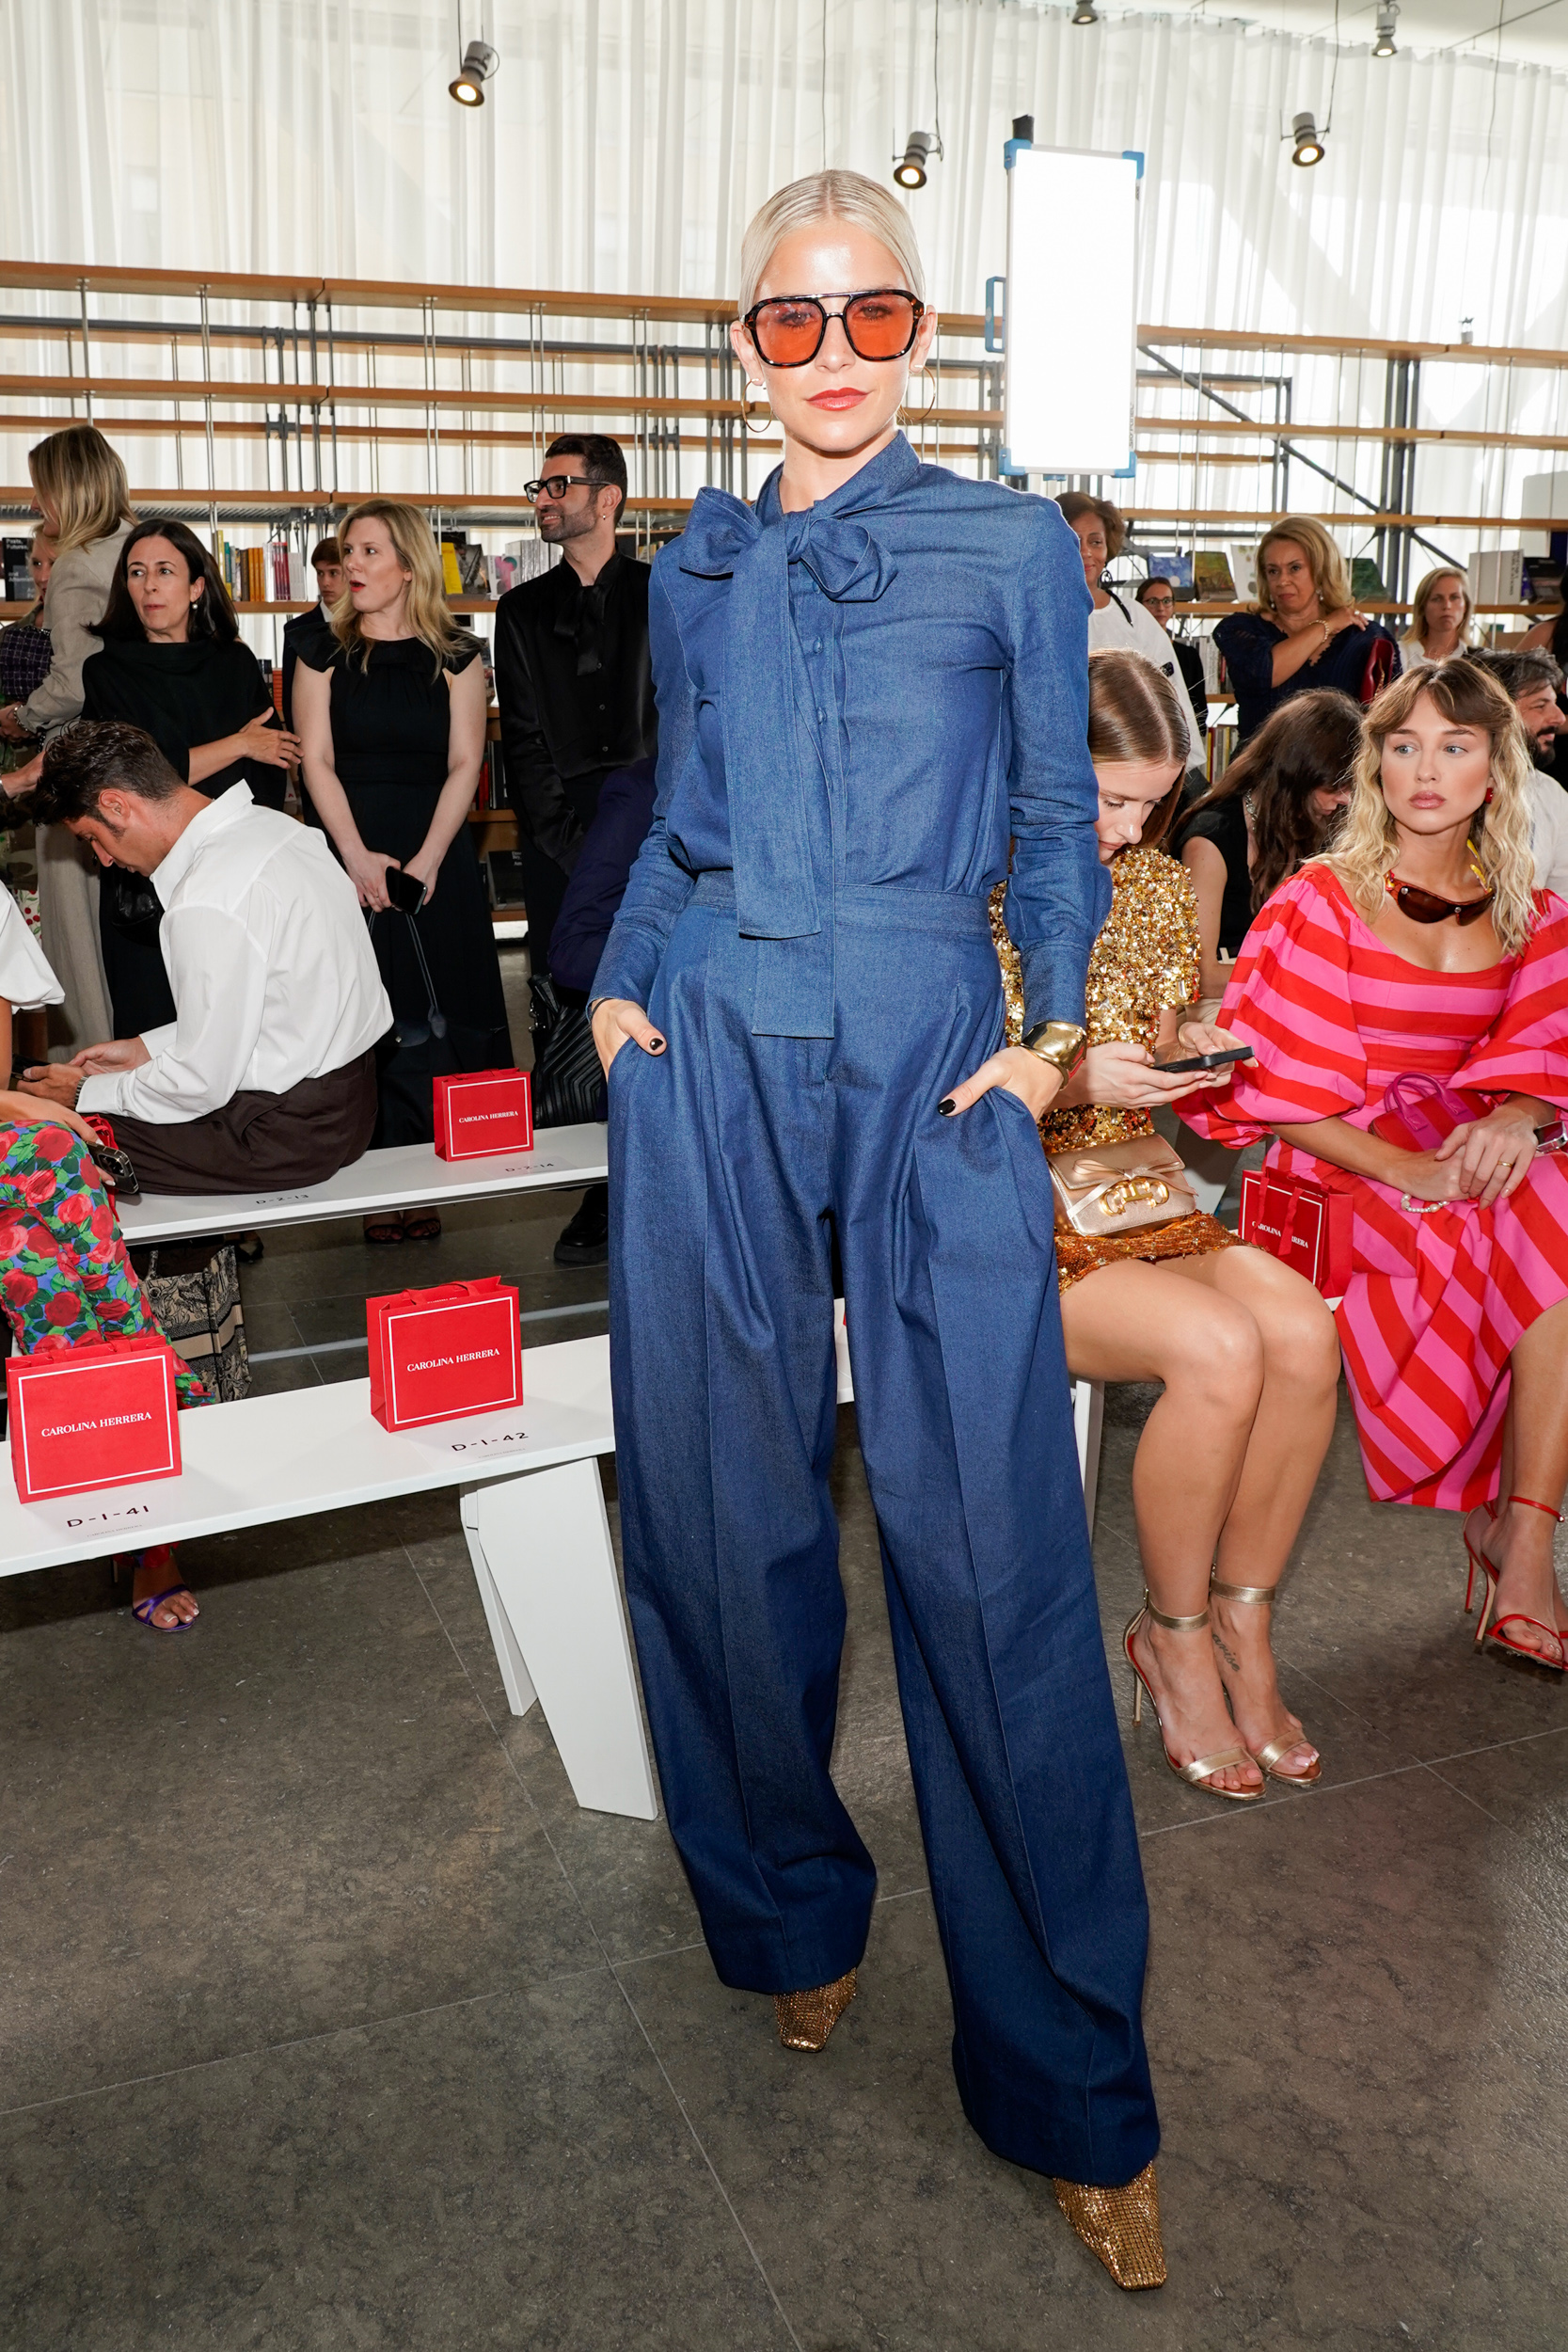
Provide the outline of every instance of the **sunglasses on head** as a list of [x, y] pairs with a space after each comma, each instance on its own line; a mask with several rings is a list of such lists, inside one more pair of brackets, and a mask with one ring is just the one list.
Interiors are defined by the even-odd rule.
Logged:
[[[860, 293], [770, 297], [754, 305], [741, 322], [765, 364], [784, 368], [808, 364], [821, 349], [832, 314], [839, 317], [851, 352], [863, 360], [893, 361], [911, 351], [926, 306], [906, 289], [884, 289]], [[831, 314], [825, 307], [828, 302], [843, 302], [843, 311]]]
[[1407, 917], [1419, 924], [1433, 924], [1452, 917], [1461, 928], [1479, 920], [1488, 910], [1497, 895], [1494, 888], [1481, 898], [1467, 901], [1454, 901], [1414, 885], [1400, 882], [1391, 875], [1386, 879], [1386, 889]]

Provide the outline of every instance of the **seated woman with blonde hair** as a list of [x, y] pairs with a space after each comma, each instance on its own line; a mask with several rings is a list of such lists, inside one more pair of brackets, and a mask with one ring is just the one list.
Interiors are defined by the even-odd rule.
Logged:
[[1465, 1545], [1487, 1589], [1476, 1638], [1560, 1672], [1568, 1647], [1568, 1613], [1555, 1581], [1552, 1540], [1568, 1480], [1568, 1170], [1557, 1156], [1568, 1098], [1568, 909], [1533, 886], [1528, 742], [1509, 697], [1483, 670], [1459, 659], [1400, 678], [1370, 708], [1354, 798], [1335, 847], [1281, 887], [1251, 931], [1221, 1010], [1226, 1030], [1255, 1048], [1221, 1097], [1181, 1114], [1197, 1130], [1240, 1144], [1274, 1135], [1268, 1165], [1351, 1200], [1353, 1268], [1338, 1316], [1370, 1490], [1376, 1500], [1467, 1512]]
[[[1138, 1693], [1151, 1699], [1171, 1770], [1209, 1793], [1237, 1801], [1260, 1797], [1265, 1774], [1303, 1785], [1320, 1777], [1320, 1757], [1278, 1693], [1267, 1615], [1333, 1431], [1339, 1354], [1331, 1314], [1306, 1279], [1199, 1213], [1117, 1235], [1086, 1237], [1057, 1223], [1056, 1254], [1067, 1361], [1074, 1377], [1164, 1383], [1133, 1461], [1133, 1500], [1147, 1593], [1123, 1639]], [[1136, 652], [1114, 650], [1090, 655], [1088, 747], [1099, 786], [1098, 845], [1113, 880], [1113, 908], [1090, 952], [1086, 996], [1087, 1055], [1039, 1125], [1048, 1152], [1086, 1153], [1153, 1134], [1152, 1110], [1228, 1082], [1228, 1071], [1201, 1077], [1161, 1072], [1154, 1056], [1211, 1047], [1213, 1034], [1180, 1018], [1199, 991], [1196, 912], [1189, 875], [1158, 847], [1180, 794], [1186, 738], [1177, 690]], [[1012, 950], [1000, 933], [1011, 1031], [1020, 1017]]]

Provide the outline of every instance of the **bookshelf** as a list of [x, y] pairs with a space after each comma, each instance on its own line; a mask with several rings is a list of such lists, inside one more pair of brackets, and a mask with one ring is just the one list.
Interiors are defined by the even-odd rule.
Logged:
[[[644, 548], [682, 528], [696, 488], [708, 482], [752, 497], [779, 453], [777, 431], [746, 432], [726, 299], [359, 280], [297, 274], [200, 273], [0, 261], [0, 511], [13, 529], [26, 515], [25, 448], [54, 424], [88, 416], [125, 446], [137, 505], [208, 528], [285, 537], [299, 556], [362, 494], [385, 493], [422, 505], [437, 526], [525, 536], [531, 510], [522, 490], [557, 430], [610, 429], [626, 444], [632, 482], [626, 519]], [[1132, 479], [1072, 483], [1115, 498], [1133, 527], [1132, 553], [1164, 540], [1199, 550], [1256, 537], [1285, 511], [1313, 515], [1350, 553], [1370, 553], [1390, 594], [1373, 609], [1404, 612], [1415, 578], [1430, 564], [1568, 530], [1568, 353], [1542, 348], [1275, 334], [1154, 323], [1139, 327]], [[987, 477], [1001, 464], [1003, 369], [979, 312], [942, 312], [927, 400], [911, 399], [910, 437], [926, 458]], [[303, 607], [291, 600], [245, 597], [240, 610], [261, 631]], [[1494, 625], [1539, 618], [1543, 606], [1487, 606]], [[1186, 619], [1206, 628], [1228, 608], [1189, 605]], [[1526, 512], [1531, 469], [1552, 511]], [[483, 614], [493, 598], [458, 598], [454, 609]]]

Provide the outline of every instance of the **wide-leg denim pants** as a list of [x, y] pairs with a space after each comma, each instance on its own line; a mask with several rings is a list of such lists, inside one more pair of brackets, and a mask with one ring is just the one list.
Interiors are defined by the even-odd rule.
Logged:
[[983, 898], [885, 887], [839, 892], [832, 903], [835, 1033], [831, 1040], [752, 1034], [756, 946], [738, 936], [726, 877], [705, 878], [673, 929], [648, 1011], [669, 1042], [662, 1057], [625, 1045], [610, 1074], [611, 1340], [626, 1587], [668, 1816], [721, 1979], [768, 1994], [834, 1980], [863, 1959], [875, 1891], [875, 1867], [830, 1777], [845, 1610], [828, 1479], [836, 1433], [830, 1219], [840, 1241], [860, 1441], [877, 1516], [908, 1745], [955, 2012], [954, 2066], [966, 2115], [999, 2155], [1075, 2181], [1121, 2185], [1153, 2156], [1159, 2137], [1140, 2020], [1148, 1913], [1092, 1581], [1055, 1288], [1050, 1179], [1031, 1113], [1003, 1090], [947, 1119], [937, 1103], [1000, 1042], [1002, 997]]

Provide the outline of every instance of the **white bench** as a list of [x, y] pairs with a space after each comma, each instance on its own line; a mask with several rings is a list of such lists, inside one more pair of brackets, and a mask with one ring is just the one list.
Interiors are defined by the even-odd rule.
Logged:
[[[11, 1479], [8, 1445], [0, 1444], [0, 1577], [36, 1572], [118, 1549], [145, 1549], [455, 1486], [474, 1573], [511, 1712], [522, 1716], [538, 1699], [579, 1806], [642, 1819], [657, 1818], [653, 1780], [596, 1459], [614, 1450], [607, 1336], [524, 1350], [524, 1402], [520, 1409], [389, 1433], [372, 1417], [366, 1379], [211, 1406], [181, 1416], [182, 1474], [24, 1506]], [[1092, 1526], [1102, 1389], [1080, 1381], [1073, 1391], [1081, 1470]], [[834, 1312], [838, 1401], [854, 1401], [841, 1302]]]
[[512, 1712], [522, 1715], [538, 1698], [579, 1805], [646, 1820], [657, 1817], [653, 1782], [596, 1458], [613, 1452], [607, 1338], [599, 1337], [525, 1350], [522, 1408], [391, 1434], [371, 1417], [365, 1379], [208, 1406], [181, 1416], [182, 1475], [24, 1506], [16, 1496], [7, 1448], [0, 1448], [0, 1575], [23, 1574], [123, 1549], [175, 1542], [448, 1486], [460, 1488], [462, 1524]]
[[439, 1159], [430, 1145], [399, 1146], [371, 1152], [321, 1184], [256, 1194], [149, 1195], [119, 1204], [119, 1223], [127, 1245], [134, 1247], [220, 1232], [240, 1232], [426, 1206], [439, 1209], [459, 1201], [591, 1184], [608, 1179], [608, 1129], [601, 1123], [539, 1130], [532, 1152], [453, 1162]]

